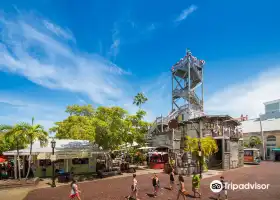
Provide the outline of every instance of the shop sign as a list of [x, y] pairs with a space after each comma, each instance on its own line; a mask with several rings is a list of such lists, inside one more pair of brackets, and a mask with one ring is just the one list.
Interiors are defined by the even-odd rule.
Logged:
[[57, 156], [55, 155], [51, 155], [50, 158], [51, 161], [53, 161], [57, 160]]
[[50, 159], [50, 154], [44, 153], [39, 153], [37, 156], [37, 160], [45, 160]]
[[91, 157], [89, 152], [58, 152], [60, 153], [56, 153], [57, 157], [57, 159], [66, 159], [81, 158], [87, 158]]
[[61, 145], [62, 148], [80, 148], [87, 147], [91, 144], [87, 141], [80, 142], [76, 141], [77, 142], [70, 142], [67, 144]]

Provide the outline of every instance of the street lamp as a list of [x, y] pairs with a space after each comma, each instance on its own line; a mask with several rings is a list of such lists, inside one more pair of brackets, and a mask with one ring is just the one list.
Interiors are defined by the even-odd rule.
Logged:
[[[52, 182], [51, 187], [56, 187], [55, 180], [55, 171], [54, 160], [52, 160]], [[54, 137], [51, 142], [52, 152], [53, 157], [54, 155], [54, 151], [56, 144], [56, 140], [55, 142]]]

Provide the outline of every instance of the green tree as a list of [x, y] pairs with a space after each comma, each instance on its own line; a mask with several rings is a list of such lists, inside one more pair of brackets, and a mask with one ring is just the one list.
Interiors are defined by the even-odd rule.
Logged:
[[28, 143], [27, 136], [27, 128], [25, 123], [20, 123], [13, 126], [5, 125], [1, 125], [0, 128], [0, 132], [5, 134], [4, 136], [6, 141], [11, 141], [15, 142], [17, 153], [17, 161], [14, 162], [17, 162], [18, 167], [19, 179], [21, 179], [20, 166], [19, 149], [24, 146]]
[[26, 126], [25, 127], [26, 131], [27, 140], [29, 140], [30, 146], [29, 161], [28, 169], [27, 173], [26, 178], [27, 179], [29, 175], [31, 167], [31, 162], [32, 150], [33, 144], [35, 140], [39, 140], [41, 145], [42, 146], [46, 146], [46, 145], [48, 141], [48, 133], [45, 131], [43, 126], [38, 124], [34, 124], [34, 118], [32, 118], [32, 123], [31, 125], [27, 123], [22, 125]]
[[95, 113], [93, 107], [90, 105], [81, 106], [77, 105], [73, 105], [71, 106], [67, 106], [67, 108], [65, 112], [69, 114], [71, 116], [69, 116], [64, 120], [60, 122], [56, 122], [54, 127], [50, 128], [50, 131], [56, 134], [56, 138], [61, 139], [69, 139], [84, 140], [95, 141], [95, 129], [94, 122], [93, 118]]
[[[205, 169], [207, 169], [207, 166], [205, 162], [205, 158], [208, 158], [215, 153], [218, 152], [218, 147], [216, 141], [211, 137], [198, 138], [194, 138], [187, 136], [186, 135], [185, 147], [185, 151], [190, 152], [200, 159], [200, 164], [201, 162]], [[200, 140], [201, 151], [201, 155], [199, 155], [199, 142]]]
[[105, 107], [101, 106], [96, 109], [96, 112], [94, 118], [94, 122], [96, 129], [96, 135], [95, 139], [97, 144], [105, 149], [107, 149], [111, 150], [116, 149], [119, 145], [123, 143], [123, 141], [126, 136], [126, 134], [129, 134], [129, 131], [126, 131], [129, 129], [128, 125], [125, 121], [125, 119], [127, 115], [127, 111], [122, 108], [116, 106], [114, 107]]
[[249, 148], [249, 143], [248, 142], [244, 142], [244, 148]]
[[251, 148], [256, 148], [257, 146], [262, 144], [262, 142], [260, 138], [256, 136], [251, 136], [249, 139], [248, 147], [249, 146]]
[[69, 116], [69, 117], [61, 122], [56, 122], [54, 127], [50, 128], [51, 132], [55, 133], [55, 137], [59, 139], [65, 139], [84, 140], [88, 140], [93, 142], [95, 139], [95, 127], [93, 121], [90, 117], [84, 116]]
[[74, 104], [76, 105], [67, 106], [66, 111], [67, 114], [68, 112], [70, 116], [74, 115], [77, 116], [85, 116], [90, 117], [94, 115], [94, 109], [91, 104], [87, 105], [83, 105], [83, 106], [78, 105]]
[[110, 107], [101, 106], [94, 110], [91, 106], [82, 106], [75, 105], [67, 107], [66, 111], [70, 116], [66, 119], [60, 122], [56, 122], [54, 127], [49, 130], [55, 133], [58, 139], [80, 139], [94, 141], [100, 146], [104, 149], [113, 150], [117, 148], [123, 144], [132, 144], [134, 141], [142, 145], [145, 141], [145, 135], [148, 129], [149, 123], [145, 122], [143, 119], [146, 114], [146, 112], [140, 109], [139, 109], [135, 115], [129, 115], [125, 109], [116, 106]]
[[141, 109], [142, 104], [143, 104], [149, 99], [142, 93], [138, 93], [134, 98], [133, 104], [137, 105], [141, 111]]

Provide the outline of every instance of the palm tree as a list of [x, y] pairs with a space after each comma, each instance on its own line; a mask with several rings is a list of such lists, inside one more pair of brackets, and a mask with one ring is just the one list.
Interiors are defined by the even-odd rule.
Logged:
[[16, 160], [18, 167], [19, 179], [21, 179], [21, 178], [20, 159], [19, 158], [19, 148], [24, 146], [26, 143], [26, 127], [25, 123], [20, 123], [13, 126], [5, 125], [0, 125], [0, 132], [5, 134], [5, 136], [7, 139], [14, 140], [16, 144], [17, 156], [17, 162]]
[[262, 142], [260, 138], [256, 136], [251, 136], [249, 139], [249, 146], [252, 148], [258, 147], [257, 146], [262, 144]]
[[27, 128], [26, 134], [28, 141], [29, 139], [30, 146], [29, 161], [28, 166], [28, 170], [26, 175], [26, 179], [28, 178], [30, 171], [31, 167], [32, 149], [33, 144], [35, 140], [39, 140], [41, 145], [41, 146], [45, 146], [47, 144], [48, 140], [48, 134], [44, 129], [44, 127], [38, 124], [35, 124], [34, 126], [34, 116], [32, 119], [32, 124], [25, 124], [26, 129]]
[[133, 104], [137, 105], [139, 108], [140, 110], [142, 105], [143, 104], [149, 99], [142, 93], [138, 93], [134, 98]]

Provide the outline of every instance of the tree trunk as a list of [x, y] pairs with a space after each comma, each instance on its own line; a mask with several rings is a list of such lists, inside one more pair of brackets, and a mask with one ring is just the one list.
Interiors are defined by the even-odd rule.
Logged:
[[21, 169], [20, 165], [21, 167], [20, 162], [19, 155], [19, 151], [18, 140], [17, 143], [17, 161], [16, 161], [18, 165], [18, 169], [19, 177], [18, 175], [19, 179], [20, 181], [21, 179]]
[[32, 143], [33, 140], [31, 136], [30, 148], [30, 152], [29, 156], [28, 160], [29, 158], [28, 163], [28, 169], [26, 177], [27, 180], [30, 172], [31, 166], [31, 159], [32, 151], [32, 147], [33, 141]]

